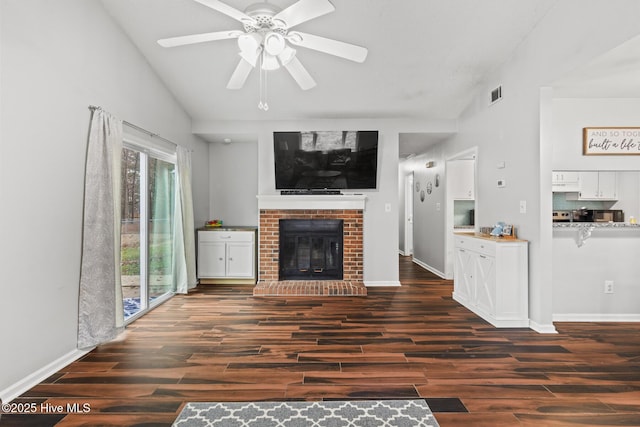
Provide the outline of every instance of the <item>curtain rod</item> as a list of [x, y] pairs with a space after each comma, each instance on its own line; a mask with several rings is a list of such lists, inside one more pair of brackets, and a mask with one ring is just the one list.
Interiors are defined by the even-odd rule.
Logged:
[[[123, 119], [123, 124], [142, 132], [148, 134], [150, 137], [160, 139], [164, 141], [173, 145], [178, 146], [178, 144], [163, 137], [157, 134], [147, 130], [141, 127], [124, 120]], [[93, 110], [102, 110], [102, 107], [93, 105], [89, 105], [88, 109]]]

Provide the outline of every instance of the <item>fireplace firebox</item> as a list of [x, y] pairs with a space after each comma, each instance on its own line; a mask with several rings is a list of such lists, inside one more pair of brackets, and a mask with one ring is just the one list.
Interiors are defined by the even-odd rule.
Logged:
[[343, 280], [343, 220], [333, 219], [280, 219], [279, 224], [279, 280]]

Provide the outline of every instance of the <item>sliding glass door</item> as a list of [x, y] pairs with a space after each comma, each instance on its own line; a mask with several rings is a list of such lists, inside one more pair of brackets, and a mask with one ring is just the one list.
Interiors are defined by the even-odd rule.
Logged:
[[175, 162], [168, 158], [162, 159], [152, 154], [129, 147], [125, 147], [122, 154], [121, 243], [121, 272], [124, 312], [125, 320], [131, 320], [170, 296], [174, 292], [173, 267], [173, 238], [175, 195]]

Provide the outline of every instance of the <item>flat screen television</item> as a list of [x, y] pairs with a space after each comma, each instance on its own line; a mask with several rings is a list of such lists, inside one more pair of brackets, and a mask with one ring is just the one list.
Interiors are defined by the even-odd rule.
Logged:
[[313, 189], [352, 190], [377, 189], [378, 131], [309, 131], [307, 132], [274, 132], [275, 181], [277, 190], [308, 190]]

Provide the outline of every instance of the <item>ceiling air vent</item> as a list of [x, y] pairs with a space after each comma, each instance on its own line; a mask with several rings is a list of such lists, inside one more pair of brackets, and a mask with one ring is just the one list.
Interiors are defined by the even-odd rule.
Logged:
[[493, 104], [502, 99], [502, 88], [503, 87], [499, 86], [498, 87], [492, 90], [490, 96], [491, 102], [490, 100], [490, 105]]

